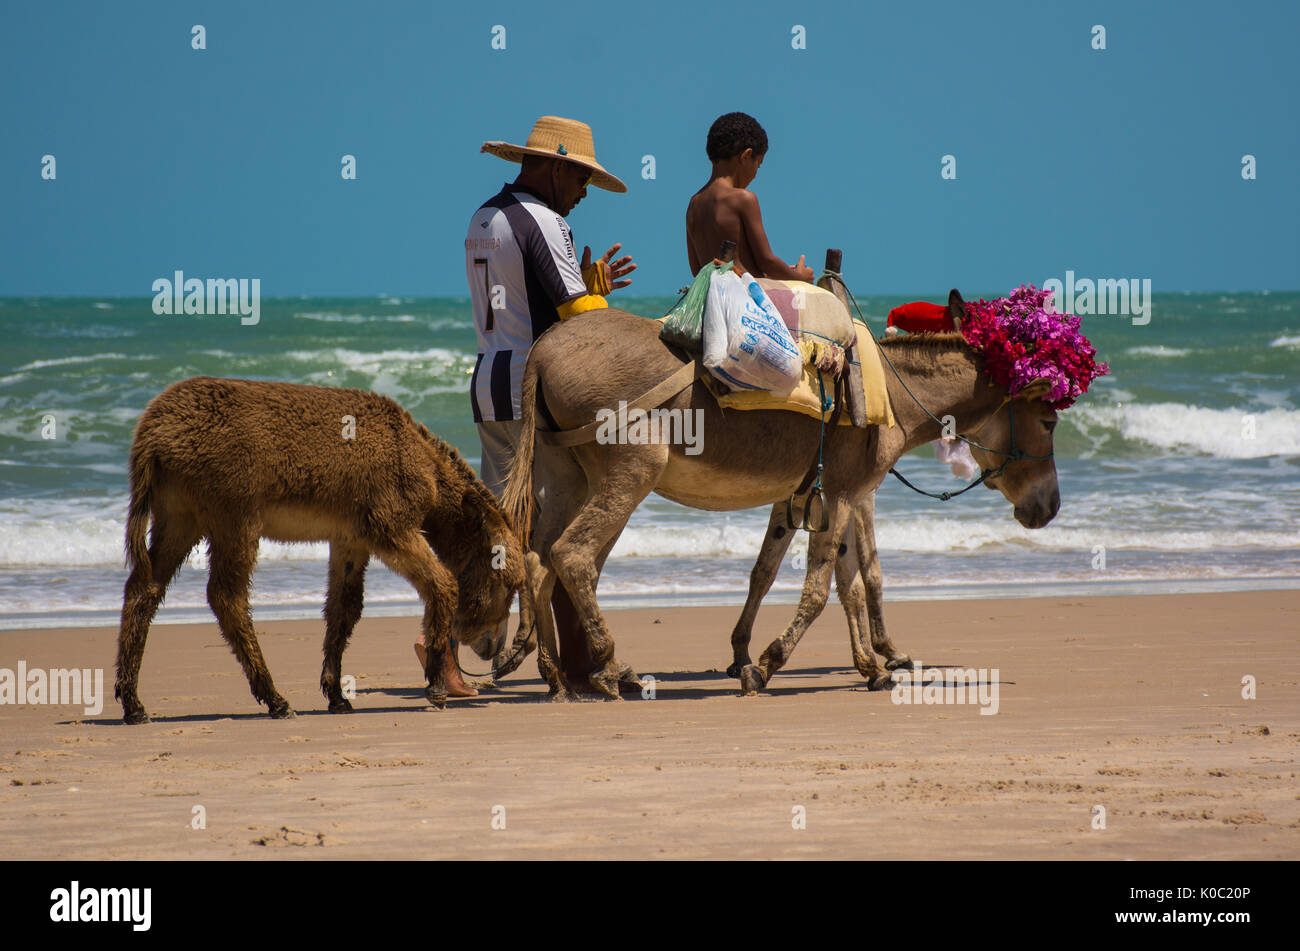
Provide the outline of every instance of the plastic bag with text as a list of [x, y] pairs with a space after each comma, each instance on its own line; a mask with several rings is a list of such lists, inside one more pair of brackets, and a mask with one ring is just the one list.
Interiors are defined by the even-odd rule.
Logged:
[[788, 395], [800, 381], [802, 373], [802, 356], [783, 320], [760, 286], [750, 277], [739, 277], [732, 270], [714, 275], [710, 285], [704, 314], [703, 341], [704, 348], [703, 363], [712, 374], [733, 389], [763, 389], [779, 396]]

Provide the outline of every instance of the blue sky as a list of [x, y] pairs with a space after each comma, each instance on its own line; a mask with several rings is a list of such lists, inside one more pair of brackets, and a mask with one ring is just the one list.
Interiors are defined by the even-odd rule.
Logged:
[[[6, 0], [0, 32], [0, 295], [147, 295], [159, 276], [260, 277], [263, 295], [464, 295], [463, 239], [469, 216], [518, 168], [477, 151], [486, 138], [523, 142], [538, 114], [572, 115], [593, 125], [599, 160], [631, 185], [627, 196], [593, 190], [569, 218], [580, 247], [621, 241], [640, 264], [632, 293], [668, 293], [688, 280], [683, 224], [686, 201], [707, 178], [707, 126], [722, 111], [750, 111], [767, 128], [772, 149], [754, 186], [776, 251], [791, 261], [801, 252], [817, 267], [827, 246], [842, 246], [850, 285], [867, 293], [936, 293], [952, 285], [993, 292], [1062, 275], [1151, 278], [1154, 290], [1300, 289], [1300, 67], [1294, 49], [1300, 6], [1289, 2], [1003, 2], [811, 3], [562, 5], [531, 3], [143, 2], [85, 3]], [[358, 180], [341, 180], [340, 157], [357, 156]], [[190, 49], [191, 25], [206, 26], [207, 50]], [[1107, 50], [1091, 49], [1093, 24], [1106, 26]], [[56, 156], [57, 180], [39, 176], [44, 154]], [[492, 26], [506, 26], [506, 50], [491, 49]], [[1244, 154], [1256, 156], [1258, 179], [1240, 176]], [[944, 154], [956, 157], [956, 180], [939, 176]], [[806, 29], [807, 49], [790, 47], [795, 24]], [[655, 156], [656, 178], [640, 177], [646, 154]]]

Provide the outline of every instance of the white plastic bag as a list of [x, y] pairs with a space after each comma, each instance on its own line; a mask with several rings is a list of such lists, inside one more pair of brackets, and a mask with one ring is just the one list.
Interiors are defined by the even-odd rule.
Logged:
[[741, 278], [731, 271], [713, 275], [704, 315], [703, 338], [703, 364], [717, 377], [733, 389], [763, 389], [779, 396], [787, 396], [800, 381], [802, 373], [802, 356], [783, 320], [760, 286], [750, 277]]
[[975, 478], [980, 472], [980, 467], [970, 452], [968, 445], [964, 441], [942, 438], [933, 441], [936, 458], [939, 462], [950, 466], [954, 475], [961, 479], [968, 480]]

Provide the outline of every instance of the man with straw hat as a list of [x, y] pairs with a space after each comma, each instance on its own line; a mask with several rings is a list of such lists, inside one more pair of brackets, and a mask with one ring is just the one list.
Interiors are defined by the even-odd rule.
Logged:
[[[594, 263], [586, 246], [579, 261], [566, 217], [586, 195], [588, 184], [613, 192], [625, 193], [628, 187], [596, 161], [591, 127], [581, 121], [543, 115], [523, 146], [499, 141], [484, 142], [480, 150], [521, 165], [520, 174], [474, 212], [465, 242], [466, 267], [479, 346], [471, 383], [471, 404], [482, 447], [480, 474], [487, 488], [499, 497], [504, 490], [510, 463], [521, 435], [521, 385], [528, 353], [537, 337], [553, 324], [581, 312], [608, 307], [603, 295], [632, 283], [624, 277], [637, 268], [629, 255], [613, 260], [622, 245], [616, 243]], [[562, 585], [557, 585], [552, 602], [561, 634], [576, 629], [576, 613]], [[448, 679], [448, 692], [454, 696], [473, 696], [476, 692], [457, 673]], [[567, 657], [567, 662], [581, 666], [577, 658]]]

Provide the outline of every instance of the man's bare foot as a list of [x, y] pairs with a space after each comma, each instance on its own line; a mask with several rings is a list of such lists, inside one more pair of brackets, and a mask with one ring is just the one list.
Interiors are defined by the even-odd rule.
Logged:
[[[456, 652], [459, 646], [453, 641], [452, 646], [445, 655], [444, 672], [447, 694], [452, 697], [474, 697], [478, 695], [478, 691], [464, 681], [458, 666]], [[427, 662], [427, 651], [422, 642], [415, 642], [414, 647], [421, 670], [425, 669]]]
[[444, 676], [448, 695], [452, 697], [474, 697], [478, 695], [477, 689], [464, 682], [457, 660], [458, 644], [452, 640], [452, 645], [445, 655]]

